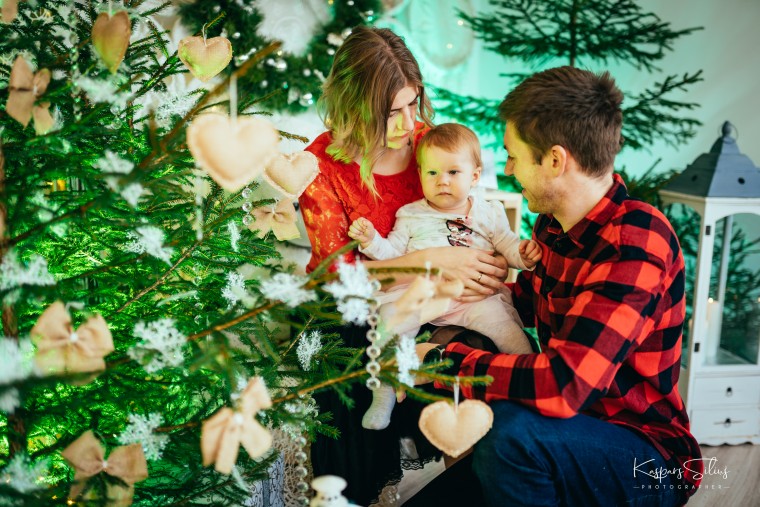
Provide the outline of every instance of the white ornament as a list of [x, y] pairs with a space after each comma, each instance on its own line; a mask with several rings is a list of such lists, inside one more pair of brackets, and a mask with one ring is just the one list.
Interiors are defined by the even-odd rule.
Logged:
[[21, 402], [20, 398], [20, 394], [17, 388], [9, 388], [0, 393], [0, 411], [4, 412], [8, 414], [12, 414], [16, 411], [14, 410], [19, 407]]
[[239, 272], [233, 271], [227, 273], [227, 283], [222, 291], [222, 295], [229, 303], [229, 308], [234, 307], [238, 302], [242, 302], [247, 307], [251, 307], [255, 305], [255, 298], [251, 296], [245, 288], [244, 278]]
[[122, 108], [126, 107], [129, 98], [129, 94], [119, 93], [119, 87], [114, 83], [107, 79], [99, 80], [81, 76], [73, 80], [75, 86], [86, 93], [87, 97], [94, 103], [109, 103], [118, 108]]
[[32, 255], [26, 266], [18, 260], [16, 252], [12, 250], [7, 251], [0, 264], [0, 290], [5, 290], [23, 285], [33, 285], [44, 286], [55, 285], [55, 280], [49, 272], [46, 259], [39, 255]]
[[164, 237], [164, 231], [154, 226], [139, 226], [135, 231], [131, 231], [126, 234], [132, 241], [124, 246], [127, 251], [140, 254], [144, 252], [165, 262], [171, 265], [171, 256], [174, 252], [174, 247], [163, 247]]
[[269, 299], [281, 301], [291, 308], [294, 308], [305, 302], [317, 300], [317, 296], [314, 291], [303, 289], [303, 285], [307, 282], [307, 278], [285, 273], [276, 273], [271, 279], [262, 281], [260, 288], [262, 294]]
[[369, 300], [379, 287], [378, 283], [369, 279], [368, 273], [363, 263], [357, 261], [353, 264], [349, 264], [341, 260], [338, 266], [339, 281], [325, 285], [324, 290], [332, 294], [337, 302], [337, 309], [342, 314], [344, 322], [350, 322], [361, 326], [366, 322], [370, 312]]
[[315, 478], [312, 482], [312, 487], [317, 493], [310, 503], [310, 507], [348, 507], [348, 500], [340, 493], [346, 488], [347, 484], [343, 478], [332, 475], [326, 475]]
[[230, 241], [231, 247], [234, 252], [238, 252], [238, 243], [241, 237], [240, 229], [237, 226], [236, 221], [229, 221], [228, 224], [228, 231], [230, 235]]
[[414, 26], [414, 39], [422, 54], [434, 65], [440, 69], [448, 70], [456, 67], [467, 61], [473, 50], [475, 39], [474, 32], [467, 26], [458, 23], [460, 19], [456, 12], [460, 10], [470, 15], [476, 13], [471, 0], [416, 0], [409, 3], [408, 12], [410, 26]]
[[[48, 459], [42, 459], [33, 464], [27, 454], [19, 453], [12, 458], [4, 469], [0, 470], [0, 483], [13, 489], [23, 494], [29, 494], [46, 488], [45, 484], [40, 481], [48, 475]], [[15, 503], [2, 503], [2, 505], [18, 505]]]
[[118, 438], [119, 442], [124, 445], [138, 443], [142, 445], [146, 459], [151, 460], [157, 460], [161, 458], [163, 450], [169, 441], [169, 435], [153, 432], [156, 428], [160, 427], [163, 422], [163, 417], [157, 413], [151, 413], [146, 416], [135, 414], [128, 415], [129, 424]]
[[410, 370], [415, 370], [420, 368], [420, 361], [415, 349], [416, 341], [410, 336], [404, 336], [401, 337], [396, 353], [396, 359], [398, 370], [398, 381], [414, 388], [414, 375], [410, 374]]
[[282, 51], [299, 56], [303, 55], [309, 44], [320, 28], [330, 21], [330, 12], [327, 3], [322, 0], [254, 0], [253, 5], [262, 14], [262, 20], [256, 29], [258, 35], [269, 40], [279, 40], [283, 42]]
[[143, 187], [140, 183], [130, 183], [120, 191], [120, 194], [123, 199], [134, 208], [136, 208], [138, 203], [139, 199], [145, 191]]
[[305, 371], [309, 371], [311, 368], [312, 357], [322, 348], [321, 333], [319, 330], [312, 330], [312, 331], [302, 336], [297, 347], [297, 355], [302, 368]]
[[153, 373], [165, 367], [176, 367], [182, 365], [184, 360], [182, 349], [186, 343], [186, 337], [179, 332], [174, 326], [174, 319], [166, 318], [149, 323], [139, 322], [135, 325], [133, 334], [143, 340], [128, 350], [128, 356], [140, 363], [147, 372]]
[[110, 173], [127, 174], [131, 172], [135, 164], [129, 160], [123, 159], [113, 152], [109, 150], [106, 150], [103, 157], [93, 164], [93, 167], [100, 169], [103, 173]]

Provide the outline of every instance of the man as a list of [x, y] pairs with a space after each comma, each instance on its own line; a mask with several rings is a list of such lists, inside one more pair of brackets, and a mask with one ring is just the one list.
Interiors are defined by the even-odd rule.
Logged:
[[498, 111], [506, 124], [504, 144], [509, 155], [505, 172], [518, 180], [530, 210], [539, 214], [532, 234], [543, 250], [543, 259], [533, 272], [522, 271], [512, 289], [515, 304], [525, 324], [536, 326], [542, 352], [528, 355], [497, 354], [451, 342], [443, 352], [459, 375], [490, 375], [495, 380], [488, 386], [462, 387], [463, 396], [487, 400], [494, 412], [493, 429], [475, 447], [473, 467], [489, 505], [606, 505], [681, 505], [696, 491], [702, 469], [700, 449], [689, 431], [688, 419], [677, 388], [685, 307], [683, 258], [674, 231], [665, 217], [652, 206], [629, 197], [621, 178], [613, 173], [614, 159], [621, 145], [622, 94], [608, 73], [598, 75], [568, 66], [534, 74], [506, 96]]

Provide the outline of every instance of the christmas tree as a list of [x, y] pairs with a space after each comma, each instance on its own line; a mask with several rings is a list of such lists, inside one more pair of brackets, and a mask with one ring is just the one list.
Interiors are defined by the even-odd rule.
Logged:
[[[377, 285], [361, 265], [340, 265], [333, 274], [326, 265], [307, 276], [282, 258], [278, 241], [296, 236], [294, 199], [316, 173], [315, 161], [277, 153], [278, 130], [260, 115], [261, 110], [303, 106], [273, 91], [283, 89], [268, 59], [290, 58], [277, 53], [285, 47], [253, 36], [240, 25], [261, 16], [244, 2], [199, 2], [183, 7], [198, 32], [177, 42], [154, 18], [172, 4], [152, 1], [92, 2], [3, 0], [0, 33], [0, 292], [3, 333], [0, 344], [0, 505], [251, 505], [292, 503], [308, 504], [306, 440], [317, 431], [333, 435], [328, 414], [317, 414], [311, 393], [381, 377], [396, 384], [420, 363], [394, 358], [391, 346], [377, 351], [369, 374], [360, 361], [363, 350], [346, 349], [329, 329], [342, 322], [377, 324], [371, 297]], [[328, 72], [328, 33], [312, 44], [322, 59], [297, 69]], [[303, 95], [318, 90], [319, 79], [287, 79]], [[188, 72], [211, 85], [187, 87]], [[282, 497], [282, 473], [296, 481]], [[367, 14], [357, 4], [350, 12]]]
[[263, 106], [270, 110], [298, 113], [313, 107], [321, 92], [321, 86], [330, 69], [334, 53], [353, 27], [362, 24], [370, 24], [379, 18], [382, 3], [378, 0], [327, 1], [323, 0], [222, 0], [215, 2], [196, 1], [181, 6], [180, 13], [184, 24], [199, 33], [203, 26], [221, 12], [225, 12], [225, 20], [208, 29], [209, 34], [224, 33], [231, 40], [237, 61], [242, 62], [273, 40], [282, 40], [283, 44], [278, 50], [264, 59], [264, 64], [253, 69], [238, 82], [241, 95], [256, 100], [266, 96]]

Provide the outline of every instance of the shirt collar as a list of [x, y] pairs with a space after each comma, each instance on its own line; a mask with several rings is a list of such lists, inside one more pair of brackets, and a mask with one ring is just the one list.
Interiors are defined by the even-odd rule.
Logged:
[[[613, 184], [605, 195], [594, 207], [591, 211], [569, 230], [566, 234], [577, 246], [582, 247], [583, 245], [596, 240], [599, 229], [610, 221], [612, 217], [616, 214], [623, 202], [628, 196], [626, 187], [620, 175], [613, 172]], [[552, 216], [549, 227], [550, 231], [558, 235], [562, 235], [562, 228], [558, 221]]]

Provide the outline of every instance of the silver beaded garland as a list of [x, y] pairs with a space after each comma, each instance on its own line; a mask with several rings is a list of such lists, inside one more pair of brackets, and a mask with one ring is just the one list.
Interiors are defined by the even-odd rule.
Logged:
[[296, 501], [300, 506], [308, 507], [310, 501], [308, 495], [310, 487], [306, 480], [309, 474], [308, 463], [308, 456], [306, 451], [307, 439], [302, 435], [305, 430], [304, 423], [301, 421], [301, 435], [296, 438], [296, 443], [300, 448], [293, 456], [296, 463], [295, 472], [297, 476], [298, 480], [295, 486], [296, 491], [298, 494]]
[[247, 201], [243, 203], [242, 208], [244, 214], [242, 220], [243, 225], [246, 227], [252, 223], [253, 217], [250, 213], [253, 208], [251, 201], [249, 200], [252, 195], [252, 189], [249, 187], [245, 187], [241, 193], [241, 196]]
[[366, 382], [366, 387], [371, 390], [377, 390], [380, 386], [380, 381], [377, 376], [381, 369], [381, 367], [377, 360], [381, 352], [381, 348], [375, 343], [380, 339], [380, 335], [376, 329], [379, 320], [378, 315], [378, 303], [370, 301], [370, 313], [367, 319], [370, 328], [367, 332], [366, 337], [370, 343], [366, 350], [369, 360], [365, 368], [370, 376]]

